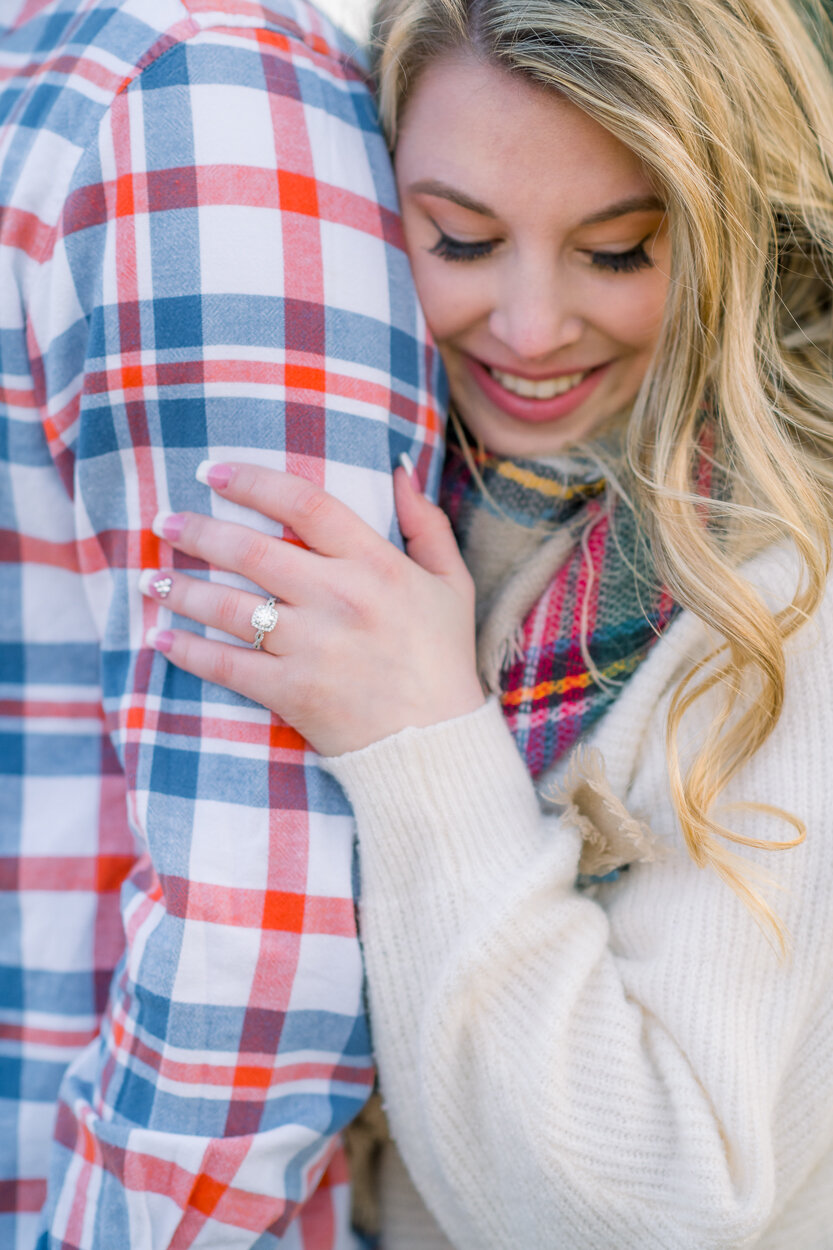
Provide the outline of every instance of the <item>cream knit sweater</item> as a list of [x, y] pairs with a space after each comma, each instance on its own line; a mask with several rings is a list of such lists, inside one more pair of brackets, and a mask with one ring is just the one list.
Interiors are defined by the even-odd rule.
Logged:
[[[780, 883], [772, 898], [791, 935], [792, 956], [782, 964], [735, 895], [710, 872], [697, 869], [684, 849], [668, 793], [664, 733], [670, 691], [692, 658], [707, 654], [711, 639], [697, 619], [684, 612], [652, 651], [588, 741], [603, 760], [610, 789], [665, 850], [590, 897], [573, 888], [582, 844], [575, 822], [543, 811], [495, 701], [458, 720], [402, 733], [325, 764], [344, 786], [355, 808], [361, 846], [363, 932], [376, 1051], [392, 1133], [426, 1205], [457, 1250], [706, 1250], [754, 1246], [762, 1250], [828, 1250], [833, 1242], [833, 594], [790, 647], [786, 704], [775, 732], [724, 796], [785, 807], [807, 821], [807, 842], [793, 851], [748, 853]], [[394, 1159], [383, 1250], [412, 1250], [449, 1244], [413, 1192], [408, 1203]], [[781, 821], [734, 811], [725, 817], [740, 832], [781, 840], [791, 834]], [[752, 566], [762, 587], [784, 587], [785, 556], [770, 551]], [[710, 710], [692, 712], [692, 742], [701, 734]]]

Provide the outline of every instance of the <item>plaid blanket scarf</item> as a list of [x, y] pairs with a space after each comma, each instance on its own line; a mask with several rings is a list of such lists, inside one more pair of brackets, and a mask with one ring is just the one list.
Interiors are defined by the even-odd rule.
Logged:
[[534, 778], [550, 767], [604, 714], [678, 610], [657, 579], [649, 550], [632, 509], [607, 486], [600, 462], [582, 453], [547, 461], [510, 460], [472, 452], [482, 485], [476, 479], [458, 446], [449, 446], [440, 497], [478, 590], [478, 663], [486, 686], [498, 694], [509, 726]]

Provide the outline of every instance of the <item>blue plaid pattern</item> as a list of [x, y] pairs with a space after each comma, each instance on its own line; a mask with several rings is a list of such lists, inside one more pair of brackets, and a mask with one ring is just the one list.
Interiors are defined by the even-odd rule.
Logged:
[[141, 569], [187, 563], [150, 532], [157, 509], [234, 512], [193, 477], [200, 459], [246, 458], [306, 475], [343, 498], [381, 531], [397, 538], [389, 469], [406, 449], [434, 489], [440, 469], [439, 372], [409, 280], [389, 165], [362, 74], [332, 26], [299, 0], [6, 0], [0, 15], [0, 870], [0, 1243], [6, 1250], [207, 1246], [332, 1250], [354, 1245], [348, 1226], [349, 1186], [338, 1134], [363, 1104], [373, 1080], [355, 918], [352, 817], [343, 795], [293, 730], [227, 691], [201, 684], [141, 645], [145, 631], [171, 615], [137, 592]]

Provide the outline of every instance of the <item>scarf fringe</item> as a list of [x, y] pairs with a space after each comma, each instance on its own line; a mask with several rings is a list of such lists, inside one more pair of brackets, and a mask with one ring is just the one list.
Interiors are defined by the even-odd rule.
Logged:
[[610, 787], [603, 758], [597, 749], [579, 746], [571, 756], [565, 773], [560, 781], [547, 783], [541, 789], [540, 794], [548, 803], [561, 808], [561, 819], [579, 833], [584, 842], [578, 872], [588, 876], [601, 876], [632, 862], [652, 863], [664, 858], [668, 850], [647, 824], [634, 817]]
[[510, 664], [521, 661], [524, 656], [524, 632], [522, 623], [517, 623], [509, 635], [499, 639], [490, 654], [480, 654], [480, 672], [483, 683], [488, 693], [500, 695], [501, 690], [500, 676], [502, 670]]

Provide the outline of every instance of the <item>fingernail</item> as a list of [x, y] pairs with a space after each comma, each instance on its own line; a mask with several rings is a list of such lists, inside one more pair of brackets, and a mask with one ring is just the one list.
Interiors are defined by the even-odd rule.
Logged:
[[404, 452], [399, 455], [399, 463], [405, 470], [408, 475], [410, 481], [416, 490], [420, 490], [420, 484], [416, 474], [416, 470], [408, 453]]
[[167, 512], [159, 512], [154, 519], [152, 525], [152, 531], [159, 537], [171, 542], [176, 542], [180, 537], [184, 528], [186, 519], [184, 515]]
[[157, 628], [150, 628], [145, 635], [145, 644], [150, 648], [165, 653], [171, 650], [174, 640], [174, 635], [172, 631], [168, 630], [161, 630]]
[[215, 489], [223, 490], [229, 485], [234, 471], [231, 465], [204, 459], [198, 466], [195, 473], [197, 480]]
[[163, 600], [167, 598], [172, 588], [172, 578], [169, 574], [156, 570], [144, 570], [141, 574], [139, 580], [139, 589], [143, 595]]

